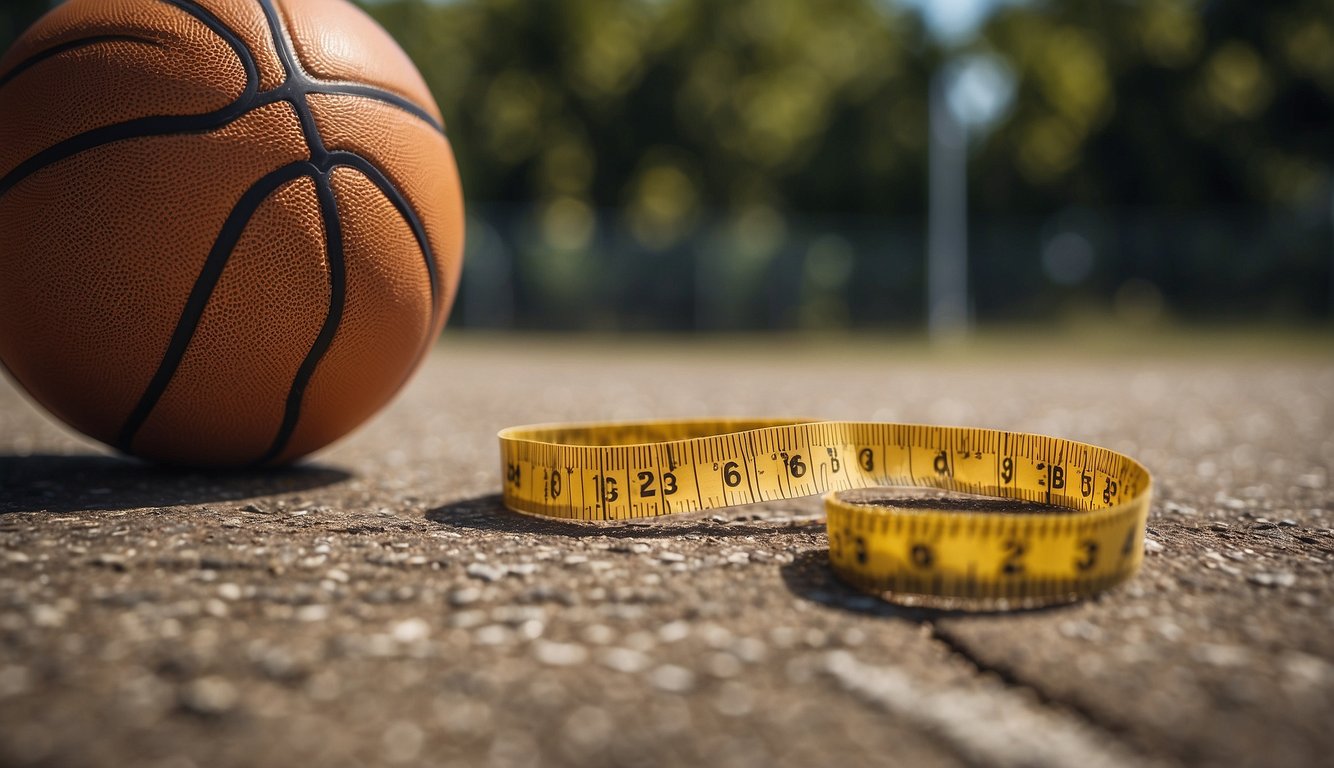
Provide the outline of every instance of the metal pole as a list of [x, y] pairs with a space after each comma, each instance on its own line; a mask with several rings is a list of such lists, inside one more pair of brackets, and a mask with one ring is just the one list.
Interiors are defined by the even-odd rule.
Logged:
[[949, 109], [946, 98], [947, 80], [941, 69], [933, 78], [930, 91], [929, 120], [929, 202], [927, 286], [929, 336], [934, 343], [956, 339], [967, 333], [969, 322], [969, 308], [967, 274], [967, 148], [966, 128]]

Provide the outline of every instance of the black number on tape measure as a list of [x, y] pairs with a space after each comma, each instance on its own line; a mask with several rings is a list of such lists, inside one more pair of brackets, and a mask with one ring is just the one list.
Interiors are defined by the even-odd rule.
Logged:
[[[774, 426], [752, 436], [712, 434], [720, 425], [687, 423], [638, 427], [521, 428], [503, 433], [502, 473], [505, 503], [516, 509], [555, 516], [571, 513], [597, 518], [640, 517], [721, 506], [773, 495], [796, 495], [824, 485], [832, 489], [901, 477], [923, 486], [989, 491], [993, 496], [1060, 500], [1071, 519], [1053, 523], [983, 515], [977, 524], [964, 526], [942, 514], [861, 504], [835, 494], [826, 501], [831, 566], [840, 577], [870, 591], [910, 591], [947, 596], [1020, 595], [1042, 601], [1070, 590], [1086, 595], [1131, 576], [1142, 555], [1150, 475], [1130, 458], [1055, 439], [950, 428], [868, 429], [835, 425], [804, 433], [800, 424]], [[548, 451], [548, 445], [579, 449], [562, 461]], [[769, 449], [761, 458], [754, 455], [760, 445]], [[522, 449], [541, 447], [532, 457]], [[691, 450], [678, 460], [683, 445]], [[850, 478], [840, 476], [851, 465]]]
[[802, 460], [802, 456], [798, 454], [793, 455], [789, 458], [786, 454], [781, 454], [784, 458], [787, 469], [790, 475], [795, 478], [801, 478], [807, 473], [807, 466]]
[[952, 468], [950, 464], [948, 452], [941, 449], [934, 458], [933, 465], [934, 470], [938, 475], [945, 476], [952, 476]]
[[839, 531], [830, 530], [829, 533], [829, 547], [831, 558], [836, 561], [842, 557], [843, 551], [842, 545], [843, 543], [843, 534]]
[[1096, 541], [1086, 540], [1079, 545], [1083, 552], [1083, 556], [1076, 561], [1076, 568], [1081, 571], [1086, 571], [1092, 568], [1096, 563], [1098, 549], [1098, 545]]
[[651, 487], [655, 478], [652, 472], [643, 471], [636, 474], [640, 482], [639, 495], [642, 498], [652, 497], [657, 495], [657, 491]]
[[619, 497], [618, 484], [616, 478], [605, 476], [595, 476], [594, 479], [598, 495], [602, 497], [608, 504], [617, 501]]
[[1024, 567], [1022, 558], [1026, 551], [1026, 547], [1025, 542], [1014, 540], [1005, 541], [1006, 556], [1002, 566], [1002, 573], [1007, 576], [1016, 576], [1021, 575], [1024, 571]]

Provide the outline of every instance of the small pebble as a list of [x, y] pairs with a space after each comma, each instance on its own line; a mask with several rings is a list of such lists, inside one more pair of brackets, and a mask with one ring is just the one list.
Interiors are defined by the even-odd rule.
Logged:
[[588, 651], [584, 646], [576, 644], [537, 640], [533, 646], [534, 655], [540, 663], [555, 666], [574, 666], [584, 663], [588, 657]]
[[507, 569], [503, 567], [495, 566], [480, 562], [477, 562], [467, 565], [466, 572], [469, 577], [489, 582], [495, 582], [505, 577], [507, 573]]
[[65, 621], [65, 614], [55, 606], [40, 604], [32, 607], [30, 610], [31, 619], [33, 624], [38, 627], [49, 628], [56, 628], [62, 626]]
[[[744, 662], [753, 664], [763, 662], [767, 656], [767, 646], [757, 638], [740, 638], [735, 641], [730, 649], [732, 653]], [[849, 630], [848, 633], [859, 632], [859, 630]], [[849, 644], [860, 644], [860, 642], [854, 643], [849, 639]]]
[[329, 611], [327, 606], [315, 604], [301, 606], [295, 610], [295, 617], [298, 621], [307, 622], [317, 622], [325, 620], [328, 617]]
[[1262, 572], [1251, 574], [1247, 579], [1252, 583], [1260, 586], [1269, 587], [1289, 587], [1294, 585], [1296, 581], [1296, 575], [1290, 572]]
[[683, 667], [671, 664], [664, 664], [654, 669], [649, 675], [649, 682], [655, 687], [664, 691], [676, 693], [686, 693], [694, 687], [694, 673]]
[[213, 716], [224, 714], [232, 710], [238, 702], [239, 695], [235, 687], [225, 679], [214, 675], [193, 680], [182, 689], [180, 699], [182, 706], [189, 711], [202, 715]]
[[428, 623], [420, 618], [411, 618], [397, 623], [392, 627], [391, 634], [398, 643], [408, 644], [424, 640], [429, 637], [431, 629]]
[[683, 621], [675, 621], [662, 625], [659, 629], [657, 634], [660, 641], [666, 643], [671, 643], [676, 642], [685, 638], [690, 634], [690, 628], [689, 624]]
[[742, 672], [742, 664], [736, 657], [729, 653], [723, 652], [715, 652], [707, 657], [705, 665], [710, 675], [724, 679], [734, 677]]
[[505, 626], [497, 624], [492, 624], [478, 628], [474, 634], [474, 641], [480, 645], [502, 645], [511, 641], [513, 636], [513, 632]]
[[125, 570], [127, 559], [124, 555], [109, 553], [101, 553], [93, 557], [92, 563], [96, 565], [112, 568], [116, 570]]
[[480, 599], [482, 594], [481, 590], [474, 587], [466, 587], [451, 591], [448, 599], [450, 604], [457, 607], [469, 605], [475, 603]]
[[488, 618], [486, 612], [481, 610], [466, 610], [455, 612], [449, 615], [448, 622], [450, 627], [461, 629], [469, 629], [482, 625]]
[[650, 659], [647, 655], [641, 652], [626, 648], [613, 647], [599, 653], [598, 658], [604, 665], [611, 669], [628, 674], [640, 672], [648, 667]]
[[593, 624], [585, 627], [582, 631], [581, 635], [585, 642], [596, 645], [605, 645], [609, 644], [615, 640], [617, 636], [614, 630], [603, 624]]
[[1195, 647], [1192, 651], [1192, 655], [1200, 661], [1219, 667], [1235, 667], [1242, 666], [1248, 663], [1250, 659], [1250, 652], [1245, 648], [1238, 646], [1223, 645], [1206, 643]]

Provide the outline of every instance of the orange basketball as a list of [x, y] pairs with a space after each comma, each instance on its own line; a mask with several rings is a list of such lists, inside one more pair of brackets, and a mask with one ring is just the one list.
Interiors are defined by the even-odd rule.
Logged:
[[437, 337], [452, 302], [461, 263], [464, 212], [457, 172], [438, 109], [412, 62], [381, 28], [345, 0], [72, 0], [40, 19], [0, 60], [0, 361], [33, 398], [71, 426], [126, 453], [183, 465], [248, 465], [286, 462], [320, 448], [352, 430], [392, 399]]

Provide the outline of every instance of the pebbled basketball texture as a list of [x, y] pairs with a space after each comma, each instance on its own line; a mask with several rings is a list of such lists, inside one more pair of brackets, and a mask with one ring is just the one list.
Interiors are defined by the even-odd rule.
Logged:
[[43, 17], [0, 59], [0, 361], [30, 396], [72, 427], [133, 455], [176, 464], [217, 466], [284, 463], [320, 448], [353, 429], [390, 401], [437, 337], [454, 297], [463, 248], [463, 203], [455, 163], [436, 104], [410, 60], [381, 28], [345, 0], [71, 0]]

